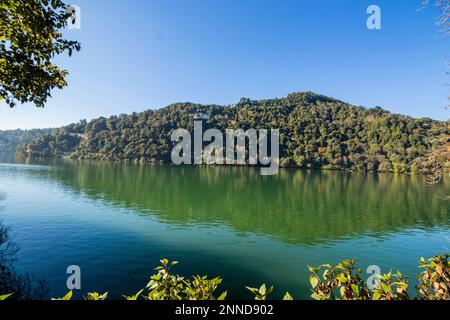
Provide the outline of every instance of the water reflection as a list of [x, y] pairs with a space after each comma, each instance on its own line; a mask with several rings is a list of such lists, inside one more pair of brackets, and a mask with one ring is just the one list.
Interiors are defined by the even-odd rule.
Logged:
[[[45, 281], [33, 279], [31, 275], [27, 273], [19, 273], [15, 268], [15, 263], [17, 260], [17, 254], [19, 250], [18, 245], [11, 240], [11, 229], [4, 225], [0, 220], [0, 295], [9, 294], [13, 294], [7, 299], [14, 300], [27, 300], [42, 299], [48, 294], [48, 286]], [[6, 198], [6, 194], [0, 190], [0, 211], [4, 210], [3, 202]]]
[[450, 194], [450, 186], [448, 180], [437, 186], [427, 187], [420, 175], [401, 175], [306, 171], [298, 170], [281, 170], [277, 176], [261, 176], [258, 169], [231, 167], [182, 167], [158, 165], [142, 165], [79, 161], [55, 161], [55, 170], [33, 170], [33, 176], [62, 184], [72, 192], [81, 193], [94, 200], [106, 202], [115, 206], [130, 208], [142, 215], [150, 215], [165, 222], [182, 226], [197, 225], [227, 226], [238, 233], [253, 233], [266, 235], [293, 244], [308, 244], [325, 243], [331, 240], [355, 237], [368, 234], [378, 237], [407, 228], [449, 227], [450, 223], [449, 203], [442, 200], [443, 195]]

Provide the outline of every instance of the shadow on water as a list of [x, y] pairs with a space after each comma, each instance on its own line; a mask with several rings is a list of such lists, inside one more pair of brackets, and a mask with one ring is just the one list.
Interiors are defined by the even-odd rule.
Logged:
[[255, 233], [278, 239], [289, 244], [313, 245], [340, 239], [346, 239], [367, 235], [378, 237], [407, 228], [426, 228], [450, 225], [450, 215], [449, 204], [438, 196], [450, 193], [448, 180], [434, 187], [425, 186], [422, 175], [371, 174], [323, 171], [281, 170], [277, 176], [261, 176], [258, 169], [235, 167], [185, 167], [161, 165], [140, 165], [99, 162], [59, 160], [53, 163], [58, 165], [58, 170], [38, 170], [34, 173], [45, 179], [58, 182], [76, 193], [81, 193], [94, 200], [100, 200], [116, 206], [134, 209], [139, 215], [149, 215], [164, 222], [183, 226], [198, 225], [225, 226], [240, 234]]
[[[33, 300], [45, 298], [48, 292], [48, 286], [46, 282], [42, 280], [35, 280], [33, 277], [26, 273], [20, 273], [16, 271], [14, 264], [17, 259], [17, 255], [19, 248], [11, 239], [11, 229], [3, 225], [0, 220], [0, 295], [13, 293], [13, 295], [8, 298], [12, 300]], [[4, 210], [3, 209], [2, 203], [6, 197], [6, 194], [0, 191], [0, 211]]]

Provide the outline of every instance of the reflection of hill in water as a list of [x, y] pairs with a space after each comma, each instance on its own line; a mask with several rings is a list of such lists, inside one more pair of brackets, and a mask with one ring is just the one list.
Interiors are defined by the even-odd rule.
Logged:
[[102, 199], [113, 205], [132, 208], [144, 215], [149, 214], [166, 222], [186, 225], [190, 223], [206, 225], [210, 224], [227, 226], [239, 232], [261, 233], [294, 244], [311, 244], [333, 239], [370, 233], [378, 236], [404, 228], [449, 225], [450, 219], [449, 204], [437, 195], [450, 194], [450, 186], [448, 181], [440, 185], [431, 187], [425, 185], [421, 176], [356, 174], [337, 172], [320, 172], [293, 170], [281, 170], [278, 175], [270, 177], [260, 176], [259, 170], [234, 167], [187, 167], [161, 166], [68, 161], [63, 163], [59, 170], [38, 171], [47, 178], [61, 182], [73, 191], [79, 191], [94, 199]]

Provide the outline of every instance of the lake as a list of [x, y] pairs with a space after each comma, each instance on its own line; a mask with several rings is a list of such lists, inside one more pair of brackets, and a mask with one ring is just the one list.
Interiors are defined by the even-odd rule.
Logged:
[[82, 291], [75, 294], [77, 298], [89, 291], [109, 291], [111, 298], [120, 298], [121, 294], [132, 294], [144, 286], [161, 258], [181, 261], [174, 271], [183, 274], [204, 274], [224, 277], [223, 290], [229, 290], [229, 298], [252, 298], [243, 286], [258, 286], [264, 282], [275, 286], [274, 298], [280, 298], [287, 289], [295, 298], [308, 298], [310, 294], [307, 266], [334, 263], [347, 258], [357, 258], [364, 272], [369, 265], [378, 265], [383, 272], [400, 270], [415, 279], [419, 257], [431, 257], [437, 252], [449, 251], [450, 202], [444, 199], [450, 193], [449, 180], [434, 186], [427, 186], [420, 175], [369, 174], [325, 171], [281, 170], [277, 176], [261, 176], [259, 169], [235, 167], [188, 167], [60, 160], [48, 161], [12, 161], [0, 164], [0, 192], [5, 192], [5, 199], [1, 202], [0, 221], [12, 229], [13, 240], [20, 248], [15, 268], [47, 281], [51, 297], [66, 294], [66, 268], [70, 265], [79, 265], [82, 273]]

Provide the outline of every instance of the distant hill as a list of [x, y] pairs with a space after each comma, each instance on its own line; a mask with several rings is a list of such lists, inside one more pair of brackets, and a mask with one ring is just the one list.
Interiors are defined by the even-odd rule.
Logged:
[[448, 123], [427, 119], [416, 119], [408, 116], [393, 114], [380, 108], [364, 108], [354, 106], [332, 98], [307, 92], [305, 93], [293, 93], [284, 98], [255, 101], [243, 98], [238, 104], [230, 106], [204, 105], [189, 103], [177, 103], [161, 109], [105, 118], [101, 118], [64, 127], [42, 136], [19, 150], [19, 154], [26, 156], [43, 157], [53, 157], [68, 156], [80, 159], [170, 162], [170, 156], [173, 144], [169, 138], [173, 130], [179, 128], [192, 129], [197, 114], [209, 115], [209, 120], [204, 120], [204, 129], [212, 127], [224, 130], [230, 128], [280, 129], [280, 158], [282, 166], [305, 168], [357, 170], [362, 171], [388, 171], [403, 172], [420, 170], [420, 159], [429, 151], [437, 137], [449, 133]]
[[42, 129], [22, 130], [18, 129], [16, 130], [8, 130], [4, 131], [0, 130], [0, 154], [10, 154], [14, 155], [16, 153], [17, 149], [20, 145], [28, 144], [34, 141], [38, 137], [50, 133], [52, 129]]

